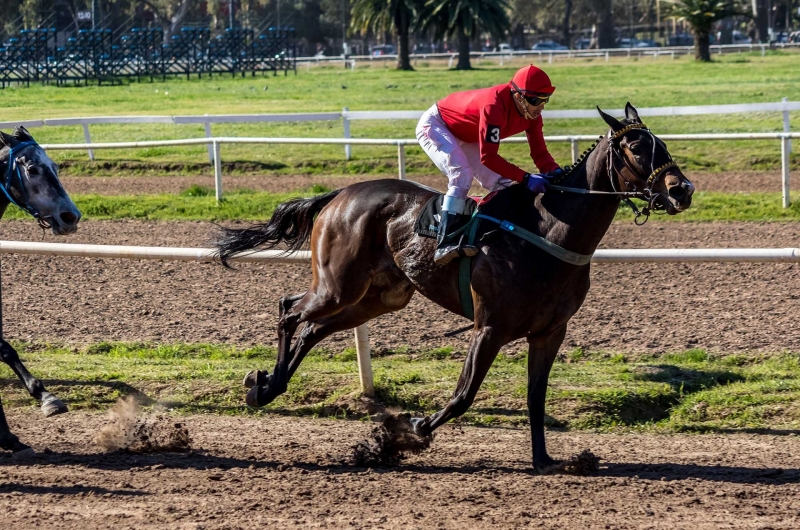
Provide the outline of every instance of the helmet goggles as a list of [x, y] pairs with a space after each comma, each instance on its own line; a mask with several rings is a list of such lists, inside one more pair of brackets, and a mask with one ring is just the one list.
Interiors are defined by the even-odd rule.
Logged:
[[512, 86], [516, 92], [518, 92], [524, 98], [526, 102], [535, 107], [540, 106], [549, 102], [551, 94], [546, 94], [542, 93], [531, 95], [526, 95], [526, 91], [522, 90], [512, 81]]

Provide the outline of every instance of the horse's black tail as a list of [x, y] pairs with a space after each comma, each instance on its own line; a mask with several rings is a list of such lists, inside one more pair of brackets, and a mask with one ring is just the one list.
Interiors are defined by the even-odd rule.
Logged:
[[307, 243], [311, 236], [314, 220], [317, 214], [343, 190], [339, 189], [317, 197], [292, 199], [278, 205], [269, 221], [265, 223], [256, 224], [244, 229], [234, 229], [222, 227], [214, 244], [216, 248], [214, 254], [224, 266], [230, 268], [229, 259], [237, 254], [258, 248], [272, 249], [282, 242], [287, 244], [286, 253], [301, 249]]

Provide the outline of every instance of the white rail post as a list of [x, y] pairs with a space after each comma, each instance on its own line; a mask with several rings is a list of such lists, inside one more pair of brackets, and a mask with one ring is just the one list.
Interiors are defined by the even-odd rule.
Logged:
[[[84, 136], [86, 143], [91, 143], [91, 137], [89, 127], [89, 125], [85, 123], [83, 125]], [[94, 152], [92, 149], [88, 149], [88, 154], [90, 161], [95, 161]]]
[[789, 182], [790, 168], [790, 146], [788, 137], [784, 136], [781, 140], [782, 164], [782, 190], [783, 208], [789, 208], [790, 204], [790, 186]]
[[[210, 121], [205, 121], [204, 126], [205, 134], [207, 138], [211, 138], [212, 136], [211, 124]], [[209, 143], [207, 147], [208, 147], [208, 154], [209, 162], [212, 163], [214, 162], [214, 149], [213, 144]]]
[[[791, 132], [790, 125], [790, 118], [788, 109], [784, 107], [783, 114], [783, 130], [787, 133]], [[788, 98], [783, 96], [782, 101], [784, 105], [788, 103]], [[789, 139], [789, 152], [792, 153], [792, 143]]]
[[574, 164], [577, 162], [579, 154], [579, 149], [578, 140], [573, 138], [574, 139], [570, 139], [571, 145], [571, 151], [572, 163]]
[[366, 323], [355, 328], [355, 336], [359, 374], [361, 389], [364, 396], [371, 397], [375, 396], [373, 375], [371, 361], [371, 357], [368, 327]]
[[222, 180], [221, 149], [220, 142], [215, 141], [213, 142], [214, 162], [215, 186], [215, 196], [218, 203], [222, 200], [223, 193]]
[[406, 180], [405, 155], [405, 147], [403, 143], [398, 143], [398, 162], [399, 180]]
[[[349, 109], [348, 107], [344, 107], [342, 112], [344, 133], [344, 138], [348, 139], [351, 138], [350, 125], [350, 121], [347, 115]], [[351, 160], [351, 144], [346, 144], [344, 148], [345, 150], [345, 157], [346, 161]]]

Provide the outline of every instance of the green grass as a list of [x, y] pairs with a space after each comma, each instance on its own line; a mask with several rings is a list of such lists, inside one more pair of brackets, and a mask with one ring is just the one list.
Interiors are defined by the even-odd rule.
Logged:
[[[416, 72], [397, 72], [383, 65], [363, 63], [354, 72], [331, 66], [299, 71], [297, 76], [197, 79], [111, 86], [69, 87], [45, 86], [13, 87], [3, 90], [0, 105], [5, 120], [104, 115], [158, 115], [340, 111], [344, 106], [354, 110], [393, 110], [424, 109], [451, 92], [505, 83], [520, 65], [538, 58], [532, 55], [501, 67], [494, 61], [482, 61], [479, 69], [467, 72], [446, 70], [442, 65], [420, 66]], [[640, 107], [760, 102], [776, 102], [782, 97], [800, 101], [800, 73], [797, 54], [740, 54], [725, 56], [710, 64], [695, 64], [690, 58], [599, 61], [584, 59], [544, 64], [558, 89], [549, 109], [621, 108], [627, 100]], [[395, 148], [353, 146], [354, 160], [344, 163], [342, 146], [225, 146], [222, 158], [231, 165], [226, 169], [278, 173], [395, 173], [396, 162]], [[89, 163], [85, 152], [71, 151], [52, 152], [68, 174], [118, 174], [120, 163], [126, 172], [133, 161], [158, 173], [185, 172], [197, 167], [208, 167], [206, 147], [201, 146], [95, 151], [99, 162]], [[687, 170], [721, 171], [780, 168], [779, 142], [724, 142], [670, 142], [675, 159]], [[776, 131], [782, 128], [780, 113], [742, 115], [659, 117], [646, 119], [655, 133], [738, 132]], [[237, 136], [342, 137], [341, 121], [270, 124], [220, 124], [213, 127], [214, 135]], [[123, 141], [196, 137], [205, 135], [201, 126], [191, 125], [92, 125], [93, 141]], [[351, 131], [354, 137], [414, 138], [414, 121], [354, 121]], [[546, 134], [603, 134], [605, 127], [600, 118], [584, 120], [546, 120]], [[47, 127], [32, 131], [41, 143], [84, 142], [81, 127]], [[408, 149], [409, 173], [430, 172], [433, 167], [419, 148]], [[531, 164], [524, 146], [505, 146], [502, 151], [511, 161], [529, 168]], [[569, 162], [568, 144], [552, 144], [551, 149], [562, 165]], [[800, 152], [792, 154], [792, 166], [800, 168]], [[797, 125], [800, 113], [792, 113], [792, 121]]]
[[[579, 351], [559, 357], [552, 370], [547, 401], [548, 425], [572, 429], [670, 431], [699, 431], [800, 429], [800, 354], [784, 352], [770, 356], [712, 355], [699, 349], [656, 357], [630, 356], [620, 353]], [[208, 344], [151, 344], [101, 343], [83, 347], [54, 344], [16, 343], [17, 347], [33, 372], [74, 409], [106, 409], [122, 396], [138, 394], [148, 403], [160, 402], [182, 413], [210, 412], [229, 414], [258, 413], [243, 406], [242, 376], [252, 368], [269, 368], [274, 364], [275, 349], [264, 347], [242, 349]], [[429, 414], [443, 407], [450, 398], [462, 366], [464, 356], [448, 348], [411, 354], [406, 347], [373, 358], [377, 398], [385, 404], [417, 414]], [[349, 348], [339, 352], [313, 350], [290, 383], [287, 393], [265, 408], [264, 412], [297, 415], [334, 416], [352, 415], [352, 399], [358, 392], [358, 375], [354, 351]], [[499, 355], [471, 408], [460, 421], [475, 424], [517, 425], [526, 423], [526, 353]], [[7, 407], [31, 406], [34, 402], [24, 394], [9, 369], [0, 366], [0, 389]]]
[[[146, 220], [261, 220], [268, 219], [277, 205], [292, 197], [317, 195], [331, 190], [326, 186], [318, 185], [306, 190], [287, 193], [256, 192], [249, 190], [236, 190], [226, 194], [223, 201], [217, 205], [213, 189], [194, 185], [178, 194], [109, 196], [76, 194], [71, 196], [87, 220], [139, 219]], [[781, 195], [776, 193], [727, 194], [723, 193], [698, 192], [690, 209], [676, 216], [652, 215], [649, 222], [673, 221], [800, 221], [800, 193], [792, 193], [792, 206], [786, 210], [782, 206]], [[622, 204], [615, 220], [625, 222], [633, 220], [631, 210]], [[10, 207], [3, 219], [25, 219], [29, 216], [15, 207]]]

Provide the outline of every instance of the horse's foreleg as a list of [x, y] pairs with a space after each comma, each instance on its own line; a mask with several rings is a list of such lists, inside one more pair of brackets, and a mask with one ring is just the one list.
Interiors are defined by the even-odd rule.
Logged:
[[437, 428], [451, 419], [463, 415], [471, 405], [497, 354], [504, 343], [504, 337], [490, 326], [484, 326], [473, 338], [453, 396], [444, 409], [430, 416], [413, 420], [415, 431], [419, 434], [425, 436], [429, 435]]
[[531, 433], [533, 464], [535, 469], [540, 472], [558, 463], [547, 454], [545, 442], [544, 424], [545, 414], [545, 403], [549, 374], [558, 351], [566, 332], [566, 324], [551, 333], [541, 336], [529, 336], [528, 367], [528, 396], [527, 403], [529, 411]]
[[24, 444], [13, 434], [11, 432], [6, 420], [1, 401], [0, 402], [0, 448], [18, 453], [22, 451], [29, 451], [30, 447]]
[[31, 375], [21, 361], [16, 350], [4, 340], [0, 338], [0, 359], [10, 367], [24, 385], [31, 396], [41, 403], [41, 409], [45, 416], [50, 416], [67, 412], [68, 410], [65, 404], [45, 389], [44, 385], [37, 379]]

